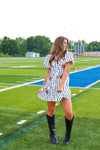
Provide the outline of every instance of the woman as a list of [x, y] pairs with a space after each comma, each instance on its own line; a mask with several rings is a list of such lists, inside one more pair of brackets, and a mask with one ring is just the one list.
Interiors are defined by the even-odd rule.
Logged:
[[66, 132], [64, 142], [64, 144], [68, 144], [70, 141], [70, 137], [73, 120], [74, 118], [72, 110], [71, 95], [70, 89], [69, 86], [69, 74], [71, 66], [72, 65], [74, 64], [73, 56], [72, 53], [67, 51], [68, 45], [68, 39], [64, 37], [60, 36], [61, 37], [56, 38], [55, 42], [54, 40], [53, 46], [51, 50], [51, 55], [49, 55], [45, 57], [43, 65], [47, 68], [47, 70], [42, 88], [39, 90], [38, 94], [39, 98], [43, 99], [43, 100], [47, 101], [48, 111], [46, 117], [47, 115], [47, 119], [50, 132], [50, 139], [52, 143], [57, 144], [58, 144], [58, 141], [55, 134], [55, 107], [56, 101], [60, 101], [62, 105], [65, 115]]

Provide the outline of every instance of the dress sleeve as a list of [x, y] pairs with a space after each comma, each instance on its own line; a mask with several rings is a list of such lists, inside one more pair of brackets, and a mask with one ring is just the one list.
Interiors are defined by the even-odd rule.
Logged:
[[50, 55], [47, 55], [44, 60], [43, 65], [43, 66], [47, 68], [51, 68], [51, 67], [49, 63]]
[[74, 64], [73, 54], [71, 52], [67, 52], [65, 56], [65, 63], [69, 62], [73, 62], [72, 63], [73, 66]]

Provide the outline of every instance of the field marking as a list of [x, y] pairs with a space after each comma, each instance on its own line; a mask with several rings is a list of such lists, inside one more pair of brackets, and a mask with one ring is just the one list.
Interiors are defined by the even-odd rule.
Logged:
[[72, 96], [75, 96], [76, 94], [77, 93], [73, 93]]
[[0, 84], [0, 87], [9, 87], [7, 86], [1, 86]]
[[[36, 126], [41, 123], [47, 119], [48, 118], [44, 117], [38, 121], [35, 122], [35, 123], [28, 127], [24, 129], [18, 133], [14, 135], [8, 139], [0, 143], [0, 147], [1, 147], [15, 139], [23, 134], [32, 128]], [[92, 91], [94, 89], [92, 88], [90, 89], [84, 93], [80, 95], [72, 100], [72, 103], [79, 99], [83, 96]], [[63, 109], [61, 106], [60, 108], [55, 111], [58, 112]], [[97, 87], [98, 87], [98, 85], [94, 86]]]
[[[100, 65], [97, 65], [97, 66], [93, 66], [89, 68], [83, 69], [82, 70], [79, 70], [75, 72], [74, 70], [73, 72], [70, 72], [70, 74], [86, 70], [93, 68], [99, 67]], [[27, 74], [0, 74], [0, 75], [26, 75], [27, 76]], [[16, 69], [0, 69], [0, 70], [16, 70]], [[29, 73], [28, 75], [30, 75], [30, 76], [44, 76], [44, 75], [30, 75]], [[33, 70], [23, 70], [23, 71], [33, 71]], [[34, 71], [38, 71], [38, 70], [34, 70]], [[42, 72], [43, 70], [41, 70]], [[40, 70], [39, 70], [40, 71]], [[45, 70], [44, 71], [45, 71]]]
[[24, 123], [28, 120], [22, 120], [16, 123], [19, 125]]
[[100, 82], [100, 80], [99, 80], [95, 82], [86, 87], [87, 88], [88, 88], [93, 85], [99, 82]]
[[[32, 83], [34, 82], [28, 82], [27, 83], [14, 86], [2, 89], [0, 89], [0, 92], [6, 91], [12, 89], [20, 87], [21, 87]], [[42, 79], [38, 81], [44, 81], [43, 80], [45, 79]], [[38, 82], [37, 81], [33, 81], [35, 82], [33, 83]]]
[[83, 93], [79, 96], [73, 99], [72, 102], [73, 102], [77, 100], [83, 96], [90, 92], [99, 86], [100, 85], [96, 85], [96, 86], [92, 88], [92, 87], [84, 93]]
[[6, 86], [11, 85], [14, 86], [12, 85], [17, 85], [17, 83], [0, 83], [2, 85], [8, 85]]
[[79, 90], [79, 92], [82, 92], [84, 90]]
[[0, 147], [1, 147], [15, 139], [23, 134], [29, 130], [37, 125], [47, 119], [46, 118], [45, 116], [44, 118], [43, 118], [40, 120], [36, 122], [30, 126], [24, 129], [10, 138], [1, 143], [0, 142]]
[[37, 114], [40, 114], [45, 112], [45, 110], [40, 110], [42, 111], [37, 112]]
[[9, 68], [27, 68], [36, 67], [34, 66], [13, 66], [11, 67]]
[[[22, 69], [22, 72], [23, 71], [44, 71], [42, 70], [34, 69], [36, 70], [28, 69], [30, 70], [26, 69]], [[17, 69], [0, 69], [1, 70], [7, 70], [5, 71], [9, 70], [13, 71]], [[21, 69], [16, 70], [19, 71], [21, 70]], [[37, 67], [40, 68], [42, 67]]]
[[1, 75], [17, 75], [30, 76], [34, 76], [32, 77], [37, 76], [45, 76], [43, 75], [39, 75], [27, 74], [0, 74]]

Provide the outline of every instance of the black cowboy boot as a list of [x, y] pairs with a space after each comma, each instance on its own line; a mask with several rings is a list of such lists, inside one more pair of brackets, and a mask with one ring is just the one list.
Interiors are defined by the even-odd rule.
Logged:
[[55, 116], [54, 114], [51, 118], [49, 115], [46, 115], [47, 117], [48, 124], [50, 132], [50, 139], [53, 144], [58, 144], [58, 141], [55, 134]]
[[66, 130], [66, 136], [65, 134], [64, 144], [68, 144], [70, 142], [70, 138], [72, 126], [74, 117], [73, 115], [73, 119], [71, 121], [69, 120], [65, 117]]

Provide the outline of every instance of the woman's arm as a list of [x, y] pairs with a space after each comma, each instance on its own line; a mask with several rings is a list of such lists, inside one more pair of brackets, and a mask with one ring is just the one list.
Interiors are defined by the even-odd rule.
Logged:
[[61, 81], [58, 88], [57, 89], [57, 93], [62, 92], [62, 89], [65, 82], [69, 74], [72, 62], [69, 62], [65, 64], [64, 72], [63, 73]]
[[44, 87], [44, 86], [46, 83], [48, 77], [49, 77], [51, 70], [51, 68], [47, 68], [47, 71], [45, 77], [44, 82], [42, 87]]
[[38, 93], [40, 93], [40, 92], [46, 83], [48, 77], [49, 77], [51, 70], [51, 68], [47, 68], [47, 70], [44, 81], [43, 85], [41, 89], [39, 89]]

